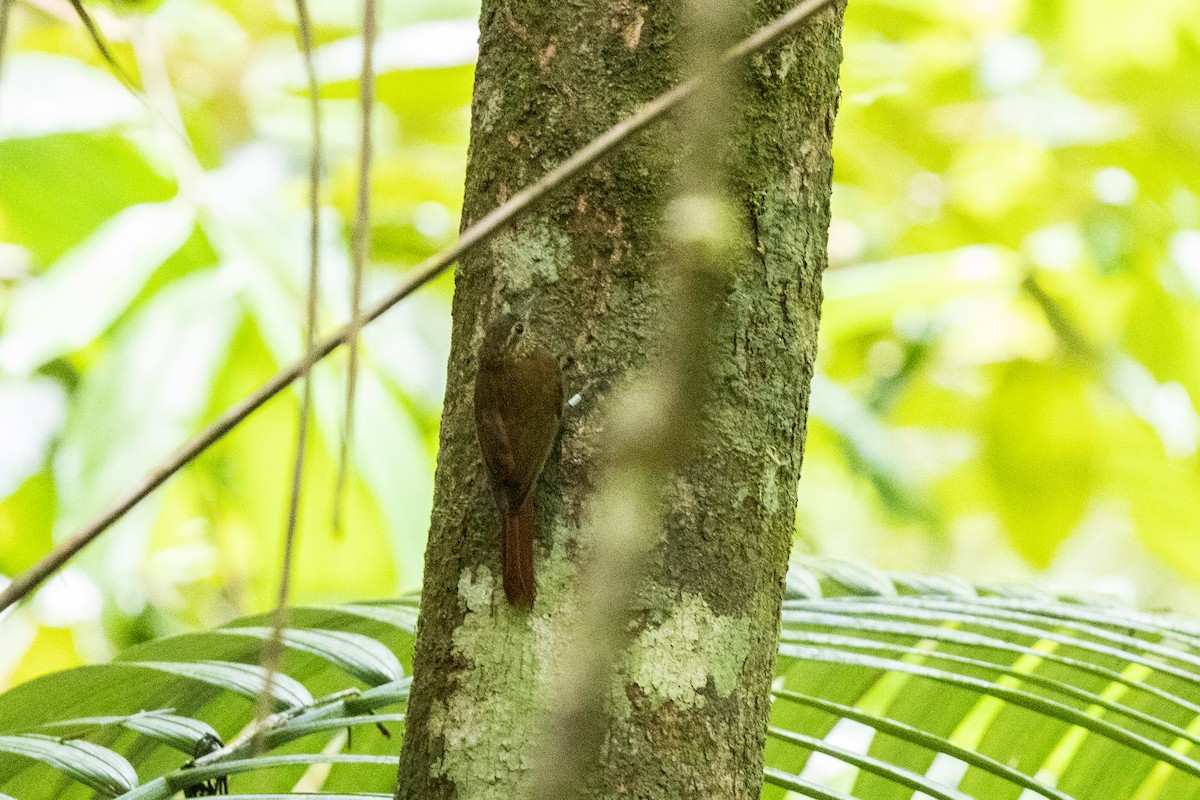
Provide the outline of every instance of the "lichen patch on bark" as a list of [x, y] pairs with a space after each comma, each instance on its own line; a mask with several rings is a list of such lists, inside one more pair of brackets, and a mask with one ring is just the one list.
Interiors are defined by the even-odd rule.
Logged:
[[563, 234], [551, 231], [546, 225], [536, 219], [531, 222], [518, 223], [515, 229], [497, 234], [488, 245], [493, 260], [506, 265], [506, 282], [496, 284], [496, 290], [508, 297], [527, 297], [535, 286], [551, 284], [559, 279], [559, 263], [569, 263], [570, 240]]
[[683, 707], [703, 706], [706, 702], [705, 691], [710, 682], [718, 696], [727, 697], [737, 688], [738, 680], [749, 651], [751, 637], [749, 620], [744, 617], [715, 615], [702, 596], [686, 592], [661, 625], [647, 628], [630, 647], [625, 680], [640, 687], [642, 693], [656, 706], [668, 701]]
[[[464, 611], [463, 622], [453, 635], [452, 656], [463, 667], [455, 675], [457, 690], [447, 703], [435, 702], [430, 712], [430, 735], [444, 740], [443, 754], [431, 767], [431, 777], [452, 780], [459, 797], [486, 800], [512, 797], [511, 775], [529, 770], [536, 755], [537, 738], [542, 733], [544, 693], [548, 680], [547, 671], [561, 647], [563, 620], [571, 618], [574, 607], [561, 588], [572, 584], [564, 572], [576, 569], [564, 554], [563, 535], [556, 535], [552, 558], [537, 557], [539, 593], [534, 609], [527, 613], [512, 609], [505, 601], [498, 575], [485, 565], [461, 570], [458, 583], [458, 599]], [[556, 610], [553, 616], [543, 613], [548, 607]]]
[[461, 572], [458, 588], [459, 601], [466, 607], [462, 625], [453, 634], [454, 651], [465, 666], [456, 676], [457, 690], [446, 703], [434, 702], [430, 712], [430, 734], [444, 740], [443, 756], [430, 766], [432, 777], [452, 780], [460, 797], [494, 800], [511, 796], [511, 787], [497, 778], [523, 772], [531, 766], [536, 731], [539, 723], [532, 685], [537, 681], [538, 664], [527, 632], [528, 616], [509, 607], [502, 599], [497, 579], [485, 565]]

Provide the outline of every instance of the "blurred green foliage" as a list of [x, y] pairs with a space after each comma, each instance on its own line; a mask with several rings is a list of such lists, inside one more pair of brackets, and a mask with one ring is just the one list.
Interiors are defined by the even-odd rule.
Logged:
[[[1126, 592], [1146, 604], [1200, 608], [1200, 419], [1200, 105], [1200, 7], [1191, 0], [1152, 0], [1136, 9], [1110, 0], [852, 0], [847, 15], [829, 272], [798, 527], [802, 547], [899, 569], [943, 569], [982, 581], [1043, 575], [1074, 590]], [[106, 71], [64, 1], [15, 2], [0, 86], [0, 576], [16, 574], [127, 489], [188, 436], [300, 354], [305, 262], [306, 99], [290, 1], [178, 0], [100, 4], [93, 10], [118, 59], [146, 88], [153, 114]], [[273, 598], [298, 404], [285, 393], [128, 516], [26, 607], [0, 620], [0, 687], [153, 637], [264, 609]], [[443, 278], [367, 329], [346, 536], [331, 536], [331, 495], [345, 358], [334, 357], [315, 371], [316, 419], [305, 490], [295, 600], [308, 603], [387, 596], [419, 586], [446, 356], [451, 279]], [[373, 297], [455, 236], [465, 164], [477, 4], [468, 0], [415, 0], [382, 8], [369, 291]], [[314, 1], [326, 142], [321, 322], [327, 328], [347, 317], [347, 237], [355, 193], [357, 4]]]
[[843, 99], [835, 140], [837, 168], [818, 389], [801, 492], [801, 529], [817, 549], [908, 569], [944, 569], [977, 579], [1020, 578], [1035, 570], [1076, 590], [1121, 592], [1147, 604], [1195, 607], [1200, 579], [1200, 426], [1196, 411], [1200, 357], [1200, 115], [1191, 99], [1200, 71], [1200, 5], [1169, 0], [1135, 12], [1123, 4], [1091, 1], [924, 3], [859, 1], [848, 7]]

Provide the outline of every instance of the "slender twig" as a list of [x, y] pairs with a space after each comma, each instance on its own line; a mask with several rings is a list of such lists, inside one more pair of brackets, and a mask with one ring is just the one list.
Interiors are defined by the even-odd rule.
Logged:
[[[178, 125], [156, 106], [147, 93], [139, 86], [117, 60], [108, 45], [102, 31], [93, 16], [89, 13], [80, 0], [67, 0], [75, 14], [83, 24], [91, 42], [109, 69], [118, 80], [145, 108], [190, 149], [191, 146], [180, 119]], [[47, 10], [40, 5], [33, 4], [41, 10]], [[60, 16], [67, 22], [70, 17]]]
[[[492, 236], [633, 135], [665, 116], [696, 91], [708, 77], [707, 72], [680, 84], [638, 109], [634, 114], [607, 130], [531, 185], [515, 194], [508, 202], [496, 208], [462, 233], [457, 243], [421, 262], [388, 294], [367, 308], [361, 321], [365, 327]], [[313, 365], [347, 341], [350, 328], [348, 323], [317, 343], [310, 355], [277, 373], [258, 389], [183, 445], [179, 451], [153, 470], [143, 481], [0, 591], [0, 611], [18, 601], [122, 517], [125, 513], [303, 374]], [[725, 53], [724, 62], [738, 61], [769, 45], [833, 0], [807, 0], [764, 26]]]
[[84, 26], [88, 35], [97, 51], [112, 72], [131, 92], [140, 95], [141, 90], [131, 77], [116, 59], [107, 44], [103, 35], [91, 15], [82, 4], [81, 0], [69, 0], [72, 7]]
[[1102, 367], [1108, 359], [1104, 354], [1075, 323], [1065, 309], [1044, 288], [1035, 273], [1031, 271], [1022, 279], [1020, 286], [1036, 303], [1053, 331], [1062, 343], [1068, 355], [1088, 365]]
[[373, 58], [376, 35], [376, 0], [364, 0], [362, 33], [363, 57], [360, 84], [361, 126], [357, 205], [353, 234], [352, 250], [351, 313], [348, 331], [348, 362], [345, 389], [344, 418], [333, 501], [333, 528], [335, 535], [341, 535], [343, 503], [353, 437], [357, 377], [359, 366], [359, 333], [362, 326], [361, 307], [363, 274], [369, 250], [370, 230], [370, 189], [369, 182], [372, 154], [371, 121], [374, 102], [374, 77]]
[[279, 668], [283, 649], [282, 635], [287, 623], [287, 614], [292, 572], [312, 401], [311, 365], [315, 363], [316, 331], [319, 300], [320, 232], [320, 185], [322, 154], [320, 101], [319, 86], [314, 64], [312, 27], [306, 0], [295, 0], [297, 16], [297, 34], [308, 81], [310, 136], [308, 203], [309, 209], [309, 262], [305, 327], [305, 366], [300, 376], [302, 383], [296, 446], [294, 454], [290, 495], [283, 541], [280, 578], [271, 636], [262, 649], [262, 665], [266, 671], [266, 678], [257, 703], [257, 719], [264, 720], [270, 711], [274, 677]]

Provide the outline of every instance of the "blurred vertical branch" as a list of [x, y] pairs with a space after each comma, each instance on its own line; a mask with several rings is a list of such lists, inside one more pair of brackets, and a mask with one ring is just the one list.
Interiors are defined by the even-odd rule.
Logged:
[[690, 65], [695, 72], [710, 71], [680, 116], [686, 151], [679, 174], [676, 198], [668, 205], [665, 231], [670, 253], [664, 274], [670, 296], [659, 365], [615, 403], [608, 421], [608, 462], [595, 503], [594, 559], [585, 578], [569, 645], [564, 649], [552, 698], [553, 707], [535, 769], [531, 795], [534, 800], [561, 800], [576, 797], [599, 756], [606, 728], [605, 689], [618, 669], [627, 644], [631, 605], [642, 582], [662, 517], [664, 495], [673, 475], [685, 467], [698, 441], [709, 384], [713, 332], [729, 277], [726, 260], [734, 226], [726, 204], [722, 166], [729, 132], [733, 64], [720, 56], [734, 37], [735, 8], [725, 0], [686, 0], [684, 21], [690, 40]]
[[291, 488], [284, 538], [280, 579], [271, 637], [263, 647], [262, 662], [267, 674], [257, 705], [257, 719], [265, 719], [270, 709], [274, 674], [278, 671], [282, 655], [282, 635], [287, 623], [287, 612], [307, 445], [307, 437], [312, 401], [311, 369], [314, 362], [315, 341], [319, 299], [320, 231], [321, 124], [319, 88], [313, 57], [313, 39], [311, 22], [305, 0], [295, 0], [298, 27], [297, 34], [305, 68], [310, 99], [309, 112], [311, 146], [310, 150], [308, 202], [309, 208], [309, 265], [305, 327], [305, 343], [297, 440], [293, 464]]
[[340, 535], [342, 528], [343, 501], [349, 466], [349, 458], [353, 433], [356, 388], [359, 363], [359, 335], [363, 322], [361, 307], [363, 273], [369, 249], [370, 235], [370, 187], [369, 182], [372, 154], [371, 125], [374, 96], [373, 56], [376, 37], [376, 0], [364, 0], [362, 35], [363, 55], [360, 83], [360, 112], [361, 116], [360, 155], [356, 209], [352, 245], [351, 313], [347, 334], [348, 358], [343, 427], [333, 501], [333, 528], [335, 535]]
[[12, 0], [0, 0], [0, 82], [2, 82], [3, 76], [3, 71], [8, 35], [8, 30], [11, 13], [12, 4]]

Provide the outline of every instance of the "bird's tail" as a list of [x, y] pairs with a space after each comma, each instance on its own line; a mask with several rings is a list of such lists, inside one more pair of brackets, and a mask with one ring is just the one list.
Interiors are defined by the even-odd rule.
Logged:
[[526, 610], [532, 609], [536, 595], [533, 559], [534, 525], [533, 493], [531, 491], [516, 514], [504, 519], [502, 535], [502, 559], [503, 581], [506, 598], [510, 605]]

